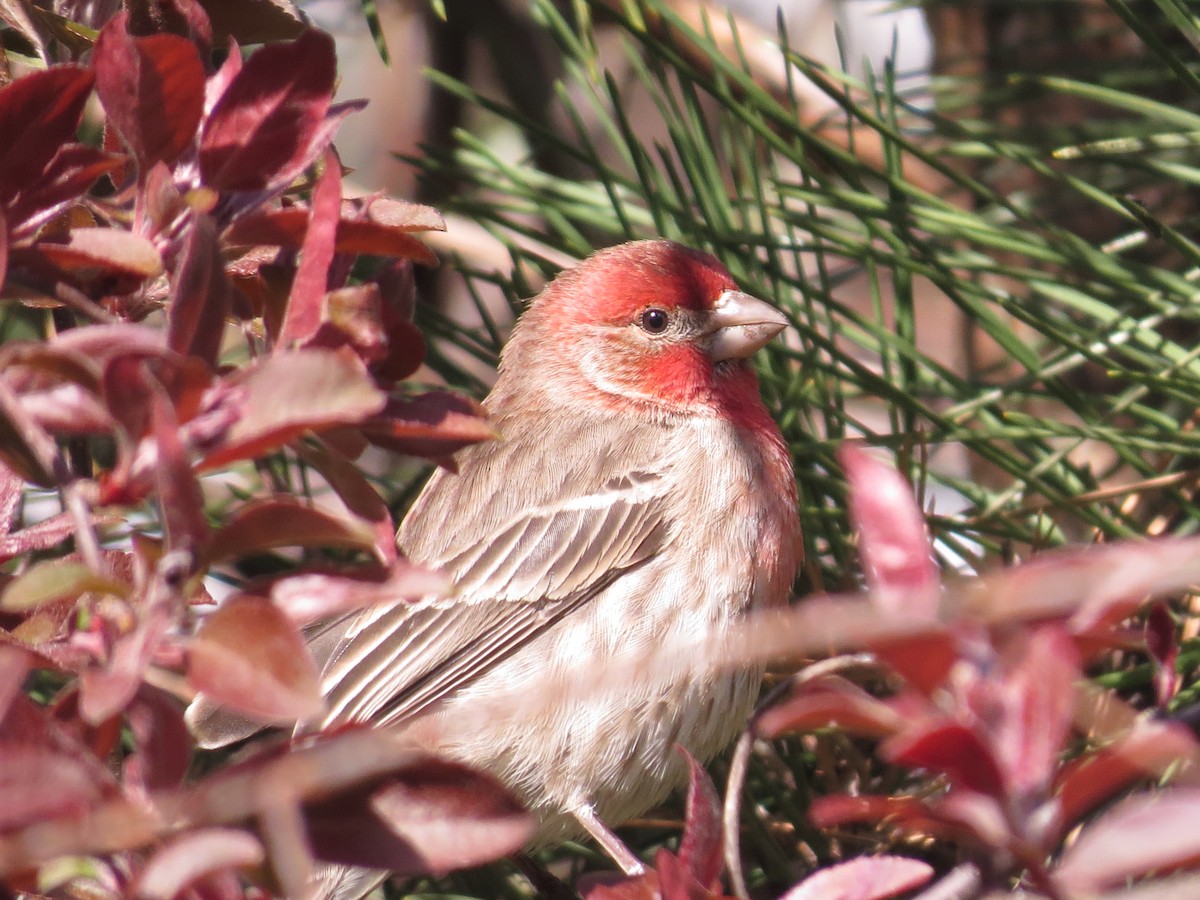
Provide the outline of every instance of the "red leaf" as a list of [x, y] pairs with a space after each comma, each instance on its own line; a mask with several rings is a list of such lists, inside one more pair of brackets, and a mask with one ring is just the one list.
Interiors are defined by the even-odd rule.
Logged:
[[127, 710], [126, 717], [133, 738], [134, 752], [125, 759], [123, 766], [126, 787], [135, 785], [144, 792], [176, 788], [182, 783], [191, 761], [192, 740], [184, 723], [182, 713], [174, 699], [160, 689], [143, 684]]
[[345, 864], [387, 869], [401, 874], [442, 873], [500, 858], [521, 849], [533, 830], [534, 820], [494, 778], [461, 765], [432, 758], [410, 765], [380, 783], [306, 808], [306, 820], [314, 851], [321, 859]]
[[14, 239], [32, 237], [41, 226], [79, 199], [98, 178], [119, 168], [126, 158], [83, 145], [69, 144], [62, 147], [40, 176], [27, 185], [10, 204], [7, 219]]
[[952, 668], [959, 659], [960, 645], [958, 636], [951, 631], [939, 630], [925, 633], [888, 637], [868, 642], [867, 646], [879, 659], [907, 681], [909, 685], [927, 697], [944, 684]]
[[934, 875], [934, 869], [926, 862], [897, 856], [881, 855], [870, 857], [860, 857], [816, 871], [783, 895], [782, 900], [879, 900], [884, 900], [915, 889], [928, 882]]
[[984, 743], [976, 732], [958, 723], [939, 721], [922, 723], [887, 740], [879, 749], [880, 755], [889, 762], [906, 767], [924, 769], [944, 774], [957, 787], [998, 798], [1005, 797], [1004, 777], [991, 748]]
[[873, 599], [884, 613], [900, 613], [920, 619], [936, 619], [940, 593], [940, 578], [933, 557], [923, 515], [906, 480], [893, 467], [881, 462], [854, 444], [846, 443], [839, 448], [838, 457], [848, 479], [850, 516], [859, 534], [859, 551]]
[[355, 424], [379, 412], [386, 403], [386, 396], [375, 387], [360, 364], [336, 352], [315, 349], [276, 354], [255, 362], [222, 381], [211, 395], [211, 405], [228, 406], [235, 418], [220, 442], [208, 452], [201, 464], [202, 468], [213, 468], [236, 460], [264, 454], [310, 430], [318, 430], [334, 425]]
[[373, 549], [374, 531], [363, 522], [334, 515], [315, 508], [301, 505], [291, 500], [264, 499], [251, 502], [239, 509], [226, 525], [214, 534], [204, 559], [210, 563], [257, 554], [270, 549], [289, 546], [316, 547], [344, 547], [352, 549]]
[[1188, 759], [1194, 764], [1200, 752], [1195, 736], [1183, 725], [1138, 718], [1131, 731], [1099, 750], [1071, 761], [1062, 767], [1055, 778], [1055, 792], [1060, 808], [1061, 829], [1065, 830], [1071, 827], [1097, 806], [1115, 796], [1135, 782], [1148, 778], [1156, 780]]
[[208, 541], [210, 531], [204, 505], [204, 497], [180, 438], [174, 411], [161, 388], [155, 392], [153, 406], [153, 424], [157, 455], [155, 473], [158, 501], [165, 533], [167, 550], [185, 550], [191, 555], [199, 553]]
[[225, 272], [212, 219], [205, 214], [193, 212], [188, 221], [186, 237], [171, 282], [171, 294], [167, 312], [167, 341], [171, 349], [184, 355], [196, 356], [216, 368], [226, 319], [231, 310], [233, 289]]
[[195, 44], [185, 38], [169, 34], [158, 34], [134, 38], [127, 33], [127, 14], [121, 13], [108, 22], [97, 37], [94, 50], [97, 92], [113, 125], [117, 128], [137, 159], [142, 178], [156, 162], [173, 163], [192, 142], [202, 115], [205, 79], [204, 68]]
[[340, 162], [333, 149], [326, 149], [324, 156], [324, 169], [318, 178], [313, 191], [311, 215], [305, 237], [300, 262], [293, 280], [284, 319], [276, 345], [276, 349], [303, 342], [315, 333], [321, 322], [324, 297], [328, 289], [329, 269], [334, 257], [334, 243], [341, 203], [341, 183]]
[[229, 598], [204, 620], [189, 648], [188, 682], [216, 701], [267, 723], [288, 724], [310, 717], [320, 711], [322, 703], [317, 669], [302, 637], [281, 612], [265, 599], [241, 593]]
[[[409, 235], [405, 228], [369, 221], [341, 219], [336, 222], [335, 248], [338, 253], [403, 258], [432, 266], [437, 264], [437, 257], [423, 243]], [[243, 246], [273, 245], [297, 249], [303, 245], [309, 224], [309, 217], [302, 208], [293, 207], [248, 215], [238, 220], [226, 231], [225, 238], [228, 245]]]
[[374, 444], [399, 452], [436, 459], [446, 457], [465, 446], [496, 437], [496, 433], [487, 421], [485, 412], [480, 405], [463, 396], [443, 391], [432, 391], [410, 398], [390, 398], [383, 412], [365, 422], [362, 427], [363, 434]]
[[1164, 791], [1139, 795], [1104, 813], [1082, 831], [1079, 837], [1063, 854], [1055, 873], [1057, 881], [1072, 894], [1090, 894], [1151, 872], [1161, 873], [1200, 861], [1200, 830], [1195, 827], [1200, 818], [1200, 788], [1171, 788]]
[[37, 250], [59, 268], [68, 272], [87, 270], [127, 274], [143, 279], [156, 277], [162, 270], [162, 259], [152, 243], [141, 235], [115, 228], [78, 228], [70, 230], [66, 243], [45, 241], [37, 243]]
[[375, 535], [374, 552], [383, 564], [391, 564], [396, 560], [395, 525], [386, 504], [372, 485], [351, 460], [328, 445], [314, 442], [297, 445], [296, 452], [303, 460], [317, 470], [346, 506], [350, 512], [369, 523]]
[[333, 92], [336, 67], [333, 39], [319, 31], [308, 30], [293, 42], [266, 45], [246, 61], [225, 91], [221, 95], [202, 129], [199, 158], [204, 184], [220, 191], [263, 191], [286, 170], [305, 165], [322, 149], [311, 144], [326, 115]]
[[208, 874], [224, 869], [258, 867], [265, 860], [265, 851], [258, 838], [246, 831], [229, 828], [204, 828], [188, 832], [170, 842], [151, 857], [136, 877], [130, 894], [144, 900], [170, 900], [182, 896], [188, 887]]
[[1181, 678], [1175, 667], [1179, 652], [1175, 623], [1165, 603], [1159, 601], [1152, 606], [1147, 617], [1144, 630], [1145, 642], [1153, 663], [1155, 672], [1154, 683], [1157, 703], [1164, 710], [1180, 688]]
[[689, 767], [689, 785], [687, 794], [684, 832], [678, 852], [678, 859], [684, 870], [700, 885], [709, 889], [717, 888], [724, 864], [722, 834], [722, 806], [720, 798], [707, 772], [686, 750], [678, 746], [676, 751], [685, 754]]
[[790, 697], [772, 706], [755, 721], [755, 733], [770, 740], [788, 731], [810, 731], [835, 725], [856, 735], [879, 738], [893, 734], [906, 724], [905, 719], [886, 704], [845, 679], [830, 677], [802, 684]]
[[809, 818], [818, 828], [828, 828], [842, 825], [864, 823], [877, 823], [886, 820], [902, 821], [916, 817], [929, 816], [928, 807], [921, 801], [911, 797], [891, 797], [876, 795], [826, 795], [814, 798], [808, 813]]
[[37, 183], [42, 172], [64, 145], [73, 143], [84, 105], [92, 88], [93, 76], [90, 70], [79, 66], [63, 65], [32, 72], [17, 79], [0, 90], [0, 135], [5, 136], [0, 151], [0, 205], [8, 205], [13, 197]]
[[24, 650], [0, 642], [0, 723], [3, 723], [13, 700], [20, 691], [30, 667], [30, 656]]

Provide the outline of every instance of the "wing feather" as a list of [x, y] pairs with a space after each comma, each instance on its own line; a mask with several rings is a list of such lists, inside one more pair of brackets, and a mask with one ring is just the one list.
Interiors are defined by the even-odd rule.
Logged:
[[[454, 577], [458, 592], [453, 598], [369, 609], [331, 626], [340, 639], [321, 638], [312, 645], [322, 664], [328, 708], [321, 724], [360, 719], [392, 724], [417, 715], [469, 683], [580, 608], [619, 577], [657, 554], [668, 533], [664, 479], [649, 471], [605, 472], [601, 481], [591, 472], [566, 472], [563, 477], [592, 482], [595, 490], [578, 490], [569, 500], [530, 506], [522, 510], [490, 507], [486, 501], [505, 487], [489, 477], [497, 466], [464, 466], [464, 476], [436, 474], [413, 509], [418, 522], [446, 522], [443, 510], [459, 507], [466, 496], [485, 512], [459, 534], [427, 531], [412, 538], [414, 560], [443, 568]], [[472, 471], [485, 484], [470, 481]], [[402, 526], [400, 538], [403, 547], [406, 535]]]

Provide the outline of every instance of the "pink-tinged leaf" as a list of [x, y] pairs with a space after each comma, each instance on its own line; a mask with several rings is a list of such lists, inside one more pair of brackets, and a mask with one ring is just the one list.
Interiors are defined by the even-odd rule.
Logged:
[[387, 869], [403, 874], [443, 873], [497, 859], [520, 850], [533, 831], [534, 821], [506, 789], [490, 776], [455, 763], [428, 758], [406, 767], [380, 783], [306, 808], [306, 821], [314, 852], [325, 861]]
[[781, 900], [875, 900], [884, 900], [918, 888], [932, 879], [935, 870], [923, 861], [889, 855], [860, 857], [822, 869], [809, 876], [782, 896]]
[[203, 184], [220, 191], [263, 191], [283, 170], [293, 167], [312, 151], [311, 140], [325, 118], [333, 92], [336, 67], [333, 39], [319, 31], [309, 30], [291, 43], [267, 45], [251, 56], [221, 95], [203, 127], [199, 155]]
[[828, 828], [851, 824], [868, 823], [878, 823], [886, 820], [905, 821], [916, 818], [924, 818], [930, 814], [925, 802], [912, 797], [893, 797], [866, 794], [853, 796], [847, 795], [827, 795], [814, 798], [808, 813], [809, 819], [819, 828]]
[[183, 247], [171, 283], [171, 292], [167, 313], [167, 342], [171, 349], [186, 356], [196, 356], [215, 368], [218, 360], [226, 319], [231, 310], [233, 289], [226, 273], [216, 239], [216, 230], [210, 217], [197, 212], [192, 214]]
[[850, 515], [859, 535], [859, 551], [872, 595], [884, 614], [902, 613], [912, 617], [932, 620], [936, 618], [940, 595], [940, 579], [922, 513], [907, 482], [896, 469], [876, 459], [855, 444], [846, 443], [839, 448], [838, 457], [848, 481]]
[[79, 66], [63, 65], [29, 73], [0, 89], [0, 133], [5, 137], [0, 151], [0, 205], [7, 206], [14, 197], [37, 182], [43, 171], [64, 145], [73, 143], [84, 105], [92, 88], [93, 76], [90, 70]]
[[1070, 632], [1080, 634], [1127, 617], [1146, 599], [1183, 592], [1200, 579], [1200, 537], [1121, 541], [1123, 542], [1040, 554], [1033, 560], [972, 581], [962, 587], [961, 602], [964, 613], [981, 619], [985, 625], [1069, 617]]
[[1054, 790], [1059, 805], [1062, 830], [1070, 828], [1092, 810], [1137, 782], [1147, 779], [1156, 779], [1189, 760], [1193, 766], [1200, 760], [1200, 747], [1195, 736], [1184, 725], [1138, 718], [1129, 733], [1115, 739], [1105, 747], [1066, 763], [1056, 775]]
[[116, 423], [96, 394], [76, 384], [60, 384], [46, 390], [23, 392], [20, 397], [21, 406], [41, 427], [58, 435], [94, 435], [111, 433]]
[[5, 562], [18, 556], [31, 552], [49, 549], [56, 546], [73, 533], [75, 528], [75, 521], [70, 513], [62, 513], [10, 534], [0, 537], [0, 562]]
[[211, 395], [210, 414], [214, 405], [228, 405], [237, 415], [220, 442], [209, 450], [201, 465], [205, 468], [213, 468], [237, 460], [262, 455], [294, 439], [307, 431], [318, 431], [329, 426], [356, 424], [381, 411], [388, 399], [373, 383], [359, 362], [334, 351], [314, 349], [275, 354], [252, 364], [223, 380]]
[[170, 900], [183, 895], [186, 889], [205, 876], [223, 869], [236, 869], [257, 867], [265, 861], [265, 851], [258, 838], [244, 830], [228, 828], [204, 828], [185, 833], [154, 853], [136, 877], [131, 894], [143, 900]]
[[11, 469], [0, 462], [0, 535], [5, 535], [10, 532], [15, 521], [15, 516], [24, 492], [24, 481]]
[[83, 145], [67, 144], [59, 150], [40, 177], [18, 194], [8, 207], [7, 219], [14, 240], [32, 238], [39, 228], [79, 200], [97, 179], [120, 168], [126, 158]]
[[34, 565], [8, 583], [0, 597], [0, 610], [11, 612], [25, 612], [46, 604], [75, 598], [85, 592], [109, 593], [119, 596], [129, 596], [129, 586], [108, 576], [95, 573], [85, 563], [68, 560], [47, 560]]
[[23, 407], [4, 379], [0, 377], [0, 459], [24, 480], [46, 487], [57, 486], [68, 477], [66, 469], [54, 440]]
[[55, 337], [53, 343], [54, 349], [86, 357], [102, 369], [113, 358], [124, 355], [165, 356], [169, 353], [162, 332], [155, 328], [129, 323], [87, 326], [71, 329]]
[[193, 743], [184, 723], [182, 711], [174, 698], [157, 688], [143, 684], [126, 711], [126, 719], [133, 738], [134, 752], [124, 760], [123, 767], [126, 789], [135, 786], [147, 795], [152, 791], [177, 788], [181, 785], [190, 765]]
[[1200, 830], [1195, 826], [1200, 819], [1200, 788], [1171, 788], [1163, 791], [1138, 795], [1106, 812], [1084, 829], [1077, 840], [1064, 852], [1055, 872], [1056, 881], [1072, 894], [1087, 894], [1120, 884], [1129, 879], [1152, 872], [1162, 873], [1200, 862]]
[[388, 336], [384, 331], [382, 302], [377, 285], [369, 283], [330, 291], [321, 298], [319, 326], [306, 338], [305, 346], [334, 348], [345, 346], [353, 350], [368, 367], [384, 359], [388, 353]]
[[162, 259], [153, 244], [143, 237], [120, 228], [74, 228], [69, 232], [66, 242], [38, 242], [37, 249], [45, 258], [64, 271], [98, 270], [102, 272], [125, 274], [144, 279], [153, 278], [162, 272]]
[[316, 332], [321, 323], [324, 297], [329, 287], [328, 282], [329, 271], [334, 255], [334, 244], [341, 204], [341, 165], [336, 153], [330, 148], [324, 152], [324, 167], [314, 186], [310, 219], [297, 269], [289, 296], [285, 316], [276, 345], [277, 349], [304, 342]]
[[452, 586], [450, 579], [441, 573], [398, 558], [386, 572], [367, 574], [357, 571], [336, 574], [312, 572], [287, 576], [275, 581], [270, 588], [271, 601], [282, 610], [295, 625], [304, 626], [320, 619], [383, 603], [394, 603], [447, 595]]
[[[390, 257], [411, 260], [430, 266], [437, 265], [437, 257], [429, 248], [401, 228], [370, 221], [343, 219], [336, 222], [335, 245], [336, 252], [344, 254]], [[292, 207], [247, 215], [235, 222], [225, 233], [225, 243], [235, 246], [271, 245], [297, 249], [303, 246], [309, 225], [309, 218], [304, 209]]]
[[384, 411], [363, 423], [362, 431], [371, 443], [402, 453], [436, 459], [446, 457], [465, 446], [496, 437], [496, 433], [487, 420], [485, 411], [479, 404], [463, 396], [441, 391], [431, 391], [411, 398], [390, 398]]
[[630, 878], [609, 872], [596, 872], [586, 873], [578, 879], [578, 890], [583, 900], [664, 900], [660, 887], [658, 870], [651, 870], [640, 876]]
[[184, 550], [193, 555], [201, 552], [208, 540], [210, 532], [201, 487], [192, 469], [179, 435], [174, 411], [163, 390], [155, 391], [153, 406], [153, 428], [157, 451], [157, 463], [155, 477], [159, 506], [165, 533], [167, 550]]
[[774, 705], [755, 720], [755, 733], [770, 740], [786, 732], [805, 732], [833, 726], [860, 736], [881, 738], [895, 733], [908, 723], [887, 704], [842, 678], [830, 677], [802, 684], [791, 696]]
[[958, 723], [930, 720], [894, 736], [880, 746], [879, 753], [888, 762], [910, 768], [917, 768], [944, 774], [956, 787], [998, 798], [1006, 796], [1004, 777], [992, 750], [976, 732]]
[[281, 547], [336, 547], [367, 550], [373, 549], [375, 537], [370, 525], [360, 520], [351, 519], [297, 503], [289, 498], [251, 501], [237, 511], [227, 524], [213, 535], [205, 559], [210, 563], [249, 556]]
[[722, 802], [708, 774], [701, 764], [681, 747], [677, 746], [676, 751], [685, 755], [689, 768], [689, 785], [686, 799], [684, 832], [680, 844], [677, 857], [682, 869], [704, 888], [711, 889], [717, 887], [724, 864], [723, 855]]
[[316, 714], [322, 705], [317, 668], [301, 635], [280, 611], [264, 598], [241, 594], [229, 598], [204, 620], [189, 648], [188, 683], [214, 700], [266, 723], [289, 724]]
[[40, 744], [25, 743], [5, 738], [0, 740], [0, 794], [5, 800], [0, 806], [0, 832], [61, 816], [80, 814], [102, 797], [100, 787], [93, 780], [91, 771], [73, 756], [56, 752]]
[[109, 117], [133, 152], [143, 176], [156, 162], [173, 163], [193, 141], [202, 113], [205, 79], [204, 69], [196, 44], [182, 37], [165, 33], [133, 38], [127, 31], [127, 14], [121, 13], [109, 21], [97, 37], [94, 50], [97, 93]]
[[1008, 790], [1018, 796], [1031, 796], [1045, 787], [1054, 774], [1070, 733], [1075, 703], [1075, 684], [1082, 676], [1078, 653], [1072, 640], [1061, 627], [1044, 626], [1030, 632], [1017, 660], [998, 677], [987, 679], [991, 690], [980, 715], [998, 715], [990, 730], [993, 736], [991, 747], [1004, 773]]
[[1157, 703], [1164, 710], [1180, 688], [1181, 677], [1175, 668], [1179, 650], [1175, 623], [1165, 603], [1159, 602], [1152, 606], [1147, 617], [1144, 629], [1146, 648], [1151, 657], [1155, 672], [1154, 682]]

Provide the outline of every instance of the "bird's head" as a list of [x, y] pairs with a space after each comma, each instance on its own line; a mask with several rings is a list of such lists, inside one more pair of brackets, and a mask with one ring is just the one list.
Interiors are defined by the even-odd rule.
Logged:
[[739, 290], [728, 272], [714, 257], [667, 240], [631, 242], [603, 250], [556, 278], [529, 307], [505, 353], [502, 372], [536, 380], [544, 391], [620, 409], [632, 406], [692, 414], [717, 411], [735, 399], [744, 400], [756, 383], [745, 360], [786, 327], [787, 319], [773, 307]]

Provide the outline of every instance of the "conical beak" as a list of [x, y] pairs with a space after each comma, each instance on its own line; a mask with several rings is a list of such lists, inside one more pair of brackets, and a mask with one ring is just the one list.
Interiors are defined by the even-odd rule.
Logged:
[[740, 291], [726, 291], [719, 297], [711, 314], [711, 331], [710, 354], [715, 361], [749, 357], [782, 331], [789, 324], [783, 314], [766, 302]]

